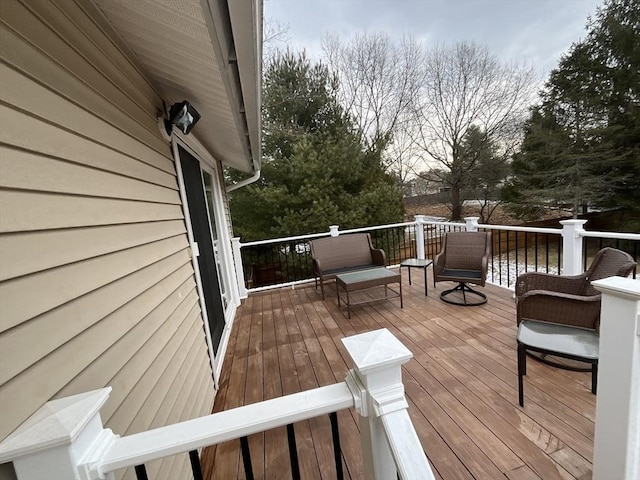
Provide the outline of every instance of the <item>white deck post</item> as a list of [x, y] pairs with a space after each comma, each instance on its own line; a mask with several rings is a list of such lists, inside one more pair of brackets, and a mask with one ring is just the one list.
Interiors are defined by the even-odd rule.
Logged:
[[232, 240], [232, 249], [238, 287], [238, 294], [241, 299], [246, 299], [248, 296], [248, 292], [245, 283], [245, 278], [241, 252], [240, 238], [235, 236]]
[[602, 292], [602, 301], [599, 356], [598, 389], [596, 409], [593, 472], [593, 480], [606, 480], [610, 479], [633, 480], [640, 478], [640, 281], [628, 278], [612, 277], [595, 281], [591, 284]]
[[425, 258], [425, 246], [424, 231], [425, 215], [415, 215], [416, 235], [415, 239], [416, 245], [417, 258], [424, 260]]
[[562, 275], [576, 275], [583, 272], [582, 263], [582, 250], [583, 240], [579, 233], [584, 230], [583, 227], [587, 220], [572, 219], [560, 221], [560, 223], [563, 227], [562, 232], [563, 244]]
[[[88, 459], [99, 458], [117, 437], [108, 429], [104, 429], [99, 411], [108, 398], [111, 387], [101, 389], [47, 402], [23, 424], [0, 444], [0, 463], [13, 462], [18, 480], [60, 479], [77, 480], [95, 480], [95, 474], [79, 466], [87, 463]], [[102, 478], [113, 479], [112, 474]]]
[[356, 398], [356, 407], [360, 415], [361, 440], [364, 466], [364, 478], [378, 480], [397, 478], [397, 472], [394, 456], [398, 459], [401, 478], [422, 479], [433, 479], [433, 474], [407, 411], [408, 405], [404, 395], [401, 370], [401, 366], [410, 360], [413, 355], [398, 339], [386, 329], [382, 329], [345, 338], [342, 340], [355, 365], [355, 369], [350, 371], [346, 380]]
[[337, 225], [331, 225], [329, 228], [331, 237], [335, 237], [339, 236], [340, 232], [339, 231], [339, 226]]
[[479, 217], [465, 217], [464, 219], [466, 223], [466, 231], [469, 232], [477, 232], [478, 230], [478, 223]]

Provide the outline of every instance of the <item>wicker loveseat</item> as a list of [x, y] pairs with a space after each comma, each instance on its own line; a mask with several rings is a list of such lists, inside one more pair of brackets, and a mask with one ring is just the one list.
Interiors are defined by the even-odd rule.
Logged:
[[626, 277], [635, 269], [636, 263], [630, 255], [623, 251], [608, 247], [599, 251], [588, 270], [582, 274], [573, 276], [564, 276], [535, 272], [528, 272], [518, 276], [515, 289], [517, 305], [517, 325], [523, 320], [537, 320], [585, 328], [599, 331], [601, 300], [601, 293], [591, 286], [591, 281], [614, 276]]
[[335, 279], [336, 275], [343, 273], [372, 268], [385, 267], [386, 261], [384, 250], [373, 248], [369, 233], [356, 233], [316, 239], [310, 242], [314, 273], [316, 280], [316, 289], [319, 279], [323, 300], [324, 292], [323, 286], [326, 281]]

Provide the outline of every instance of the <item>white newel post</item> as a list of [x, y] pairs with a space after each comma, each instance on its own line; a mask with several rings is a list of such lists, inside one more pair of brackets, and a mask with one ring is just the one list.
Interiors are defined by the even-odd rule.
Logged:
[[576, 275], [583, 272], [582, 261], [582, 250], [583, 240], [579, 232], [584, 231], [583, 226], [588, 220], [571, 219], [560, 221], [560, 223], [563, 227], [562, 230], [563, 246], [562, 275]]
[[244, 268], [243, 267], [241, 250], [240, 239], [239, 237], [233, 237], [232, 240], [232, 249], [237, 280], [239, 297], [242, 299], [246, 299], [248, 297], [248, 293], [245, 282]]
[[424, 260], [425, 258], [425, 246], [424, 231], [425, 215], [415, 215], [416, 235], [415, 242], [416, 240], [416, 246], [417, 258]]
[[[60, 479], [77, 480], [93, 480], [100, 478], [86, 467], [91, 467], [91, 459], [99, 459], [117, 437], [110, 429], [104, 429], [100, 415], [100, 410], [108, 398], [111, 387], [101, 389], [47, 402], [23, 424], [0, 444], [0, 463], [13, 462], [18, 480]], [[112, 479], [114, 475], [106, 475], [105, 479]]]
[[619, 479], [624, 480], [636, 480], [640, 478], [640, 281], [628, 278], [612, 277], [592, 282], [593, 286], [602, 292], [598, 382], [595, 429], [593, 473], [593, 480]]
[[477, 232], [478, 230], [478, 223], [479, 217], [466, 217], [464, 218], [466, 225], [466, 231], [469, 232]]
[[346, 380], [356, 399], [356, 408], [360, 415], [361, 440], [364, 466], [364, 478], [376, 480], [396, 479], [397, 473], [394, 455], [399, 460], [398, 465], [401, 478], [410, 479], [434, 479], [433, 474], [414, 427], [407, 412], [408, 404], [405, 398], [400, 367], [412, 358], [412, 353], [392, 334], [386, 328], [345, 338], [342, 340], [355, 365], [355, 369], [350, 371]]
[[331, 225], [330, 227], [329, 225], [330, 233], [331, 237], [335, 237], [339, 236], [339, 226], [337, 225]]

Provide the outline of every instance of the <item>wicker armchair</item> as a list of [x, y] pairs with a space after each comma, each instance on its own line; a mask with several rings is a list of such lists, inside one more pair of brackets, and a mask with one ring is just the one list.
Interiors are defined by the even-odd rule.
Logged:
[[488, 263], [491, 253], [491, 232], [447, 232], [444, 237], [440, 253], [436, 255], [433, 262], [434, 274], [434, 283], [442, 281], [450, 281], [459, 283], [456, 287], [443, 291], [440, 295], [441, 300], [453, 304], [465, 306], [473, 306], [487, 303], [486, 295], [469, 287], [468, 282], [481, 286], [485, 285]]
[[630, 255], [622, 251], [608, 247], [599, 251], [588, 270], [582, 274], [573, 276], [563, 276], [534, 272], [529, 272], [518, 276], [515, 289], [517, 306], [517, 325], [523, 320], [536, 320], [568, 325], [599, 331], [601, 296], [600, 292], [591, 286], [591, 281], [613, 276], [627, 276], [636, 268], [636, 263]]

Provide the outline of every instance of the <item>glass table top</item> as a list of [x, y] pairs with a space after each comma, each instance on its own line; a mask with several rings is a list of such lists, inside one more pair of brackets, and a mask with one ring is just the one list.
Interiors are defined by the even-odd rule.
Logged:
[[375, 268], [340, 274], [336, 277], [346, 284], [350, 284], [373, 280], [399, 276], [399, 274], [384, 267]]
[[423, 259], [411, 258], [405, 260], [401, 262], [401, 266], [414, 267], [426, 267], [431, 265], [432, 264], [432, 260], [428, 259]]
[[530, 320], [522, 321], [518, 329], [517, 340], [527, 346], [542, 349], [551, 353], [557, 353], [566, 354], [587, 359], [598, 359], [599, 343], [599, 336], [595, 332], [591, 330], [546, 322], [542, 322]]

